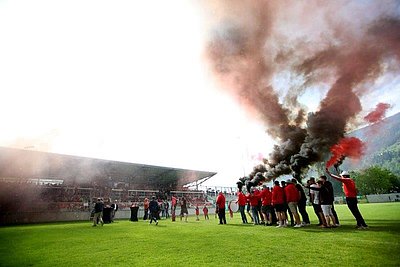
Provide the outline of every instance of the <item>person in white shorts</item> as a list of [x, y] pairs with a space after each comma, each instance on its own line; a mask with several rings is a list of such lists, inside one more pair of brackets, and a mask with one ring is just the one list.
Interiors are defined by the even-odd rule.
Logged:
[[325, 218], [326, 223], [325, 228], [337, 227], [336, 226], [336, 222], [334, 216], [332, 212], [332, 205], [334, 200], [332, 196], [334, 195], [330, 192], [329, 188], [326, 187], [320, 179], [317, 183], [319, 186], [319, 188], [311, 187], [310, 189], [315, 191], [319, 191], [319, 194], [322, 211]]

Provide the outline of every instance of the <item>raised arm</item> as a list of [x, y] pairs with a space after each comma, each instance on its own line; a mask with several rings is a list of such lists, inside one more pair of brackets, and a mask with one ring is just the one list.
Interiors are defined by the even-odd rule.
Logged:
[[340, 176], [335, 175], [330, 172], [328, 168], [325, 169], [325, 170], [328, 175], [333, 178], [337, 180], [342, 182], [343, 180], [344, 179]]

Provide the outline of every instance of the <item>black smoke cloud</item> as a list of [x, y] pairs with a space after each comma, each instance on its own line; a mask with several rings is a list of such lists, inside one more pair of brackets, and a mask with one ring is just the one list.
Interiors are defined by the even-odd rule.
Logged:
[[[294, 173], [297, 178], [314, 163], [327, 159], [329, 152], [329, 148], [340, 140], [362, 109], [361, 97], [369, 92], [367, 86], [389, 71], [399, 73], [400, 45], [400, 23], [399, 4], [395, 1], [386, 1], [382, 3], [362, 3], [355, 1], [337, 1], [323, 4], [319, 1], [289, 3], [281, 1], [209, 1], [205, 9], [212, 12], [213, 20], [206, 49], [206, 55], [222, 88], [227, 89], [249, 113], [257, 117], [265, 124], [267, 133], [277, 141], [266, 162], [265, 177], [269, 180], [281, 175]], [[297, 98], [310, 88], [318, 88], [326, 94], [320, 103], [317, 111], [306, 114]], [[302, 82], [287, 81], [287, 96], [274, 88], [274, 78], [285, 72], [289, 72]], [[250, 174], [246, 181], [253, 181]], [[355, 13], [360, 15], [354, 20]]]

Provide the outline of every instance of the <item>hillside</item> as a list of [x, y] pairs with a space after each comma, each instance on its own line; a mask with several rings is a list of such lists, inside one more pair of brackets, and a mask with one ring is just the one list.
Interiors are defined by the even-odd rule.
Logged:
[[400, 175], [400, 112], [376, 124], [365, 127], [350, 133], [349, 136], [353, 136], [359, 138], [367, 145], [365, 156], [356, 162], [347, 161], [343, 164], [342, 169], [362, 169], [373, 165], [377, 165], [388, 169], [397, 175]]

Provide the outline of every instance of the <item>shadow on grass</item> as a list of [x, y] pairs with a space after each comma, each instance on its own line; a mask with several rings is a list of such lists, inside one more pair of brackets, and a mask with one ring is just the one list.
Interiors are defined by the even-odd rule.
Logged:
[[[240, 223], [237, 224], [233, 223], [229, 223], [225, 224], [225, 226], [243, 227], [260, 227], [267, 228], [266, 226], [262, 225], [255, 225], [251, 223], [246, 224]], [[221, 225], [222, 228], [224, 225]]]
[[294, 228], [289, 227], [286, 229], [291, 229], [295, 231], [313, 232], [317, 233], [326, 232], [332, 233], [330, 232], [343, 232], [341, 233], [348, 232], [388, 232], [392, 231], [400, 233], [400, 226], [399, 221], [387, 220], [374, 220], [373, 222], [369, 223], [367, 222], [369, 226], [368, 227], [367, 229], [358, 229], [357, 230], [356, 225], [349, 225], [345, 224], [335, 228], [323, 228], [316, 226], [312, 226], [294, 229]]
[[[366, 223], [370, 226], [366, 229], [356, 229], [356, 222], [351, 220], [341, 220], [341, 223], [346, 222], [339, 227], [333, 228], [322, 228], [315, 225], [299, 228], [294, 228], [290, 226], [284, 228], [280, 228], [284, 231], [287, 230], [296, 231], [309, 232], [314, 233], [312, 232], [318, 233], [325, 232], [329, 233], [334, 232], [364, 232], [368, 231], [373, 232], [385, 232], [392, 231], [400, 233], [400, 222], [395, 220], [386, 220], [382, 219], [378, 220], [374, 220]], [[228, 223], [224, 225], [220, 225], [220, 227], [255, 227], [266, 230], [271, 229], [276, 229], [276, 226], [254, 225], [250, 223], [246, 224], [238, 223]]]

